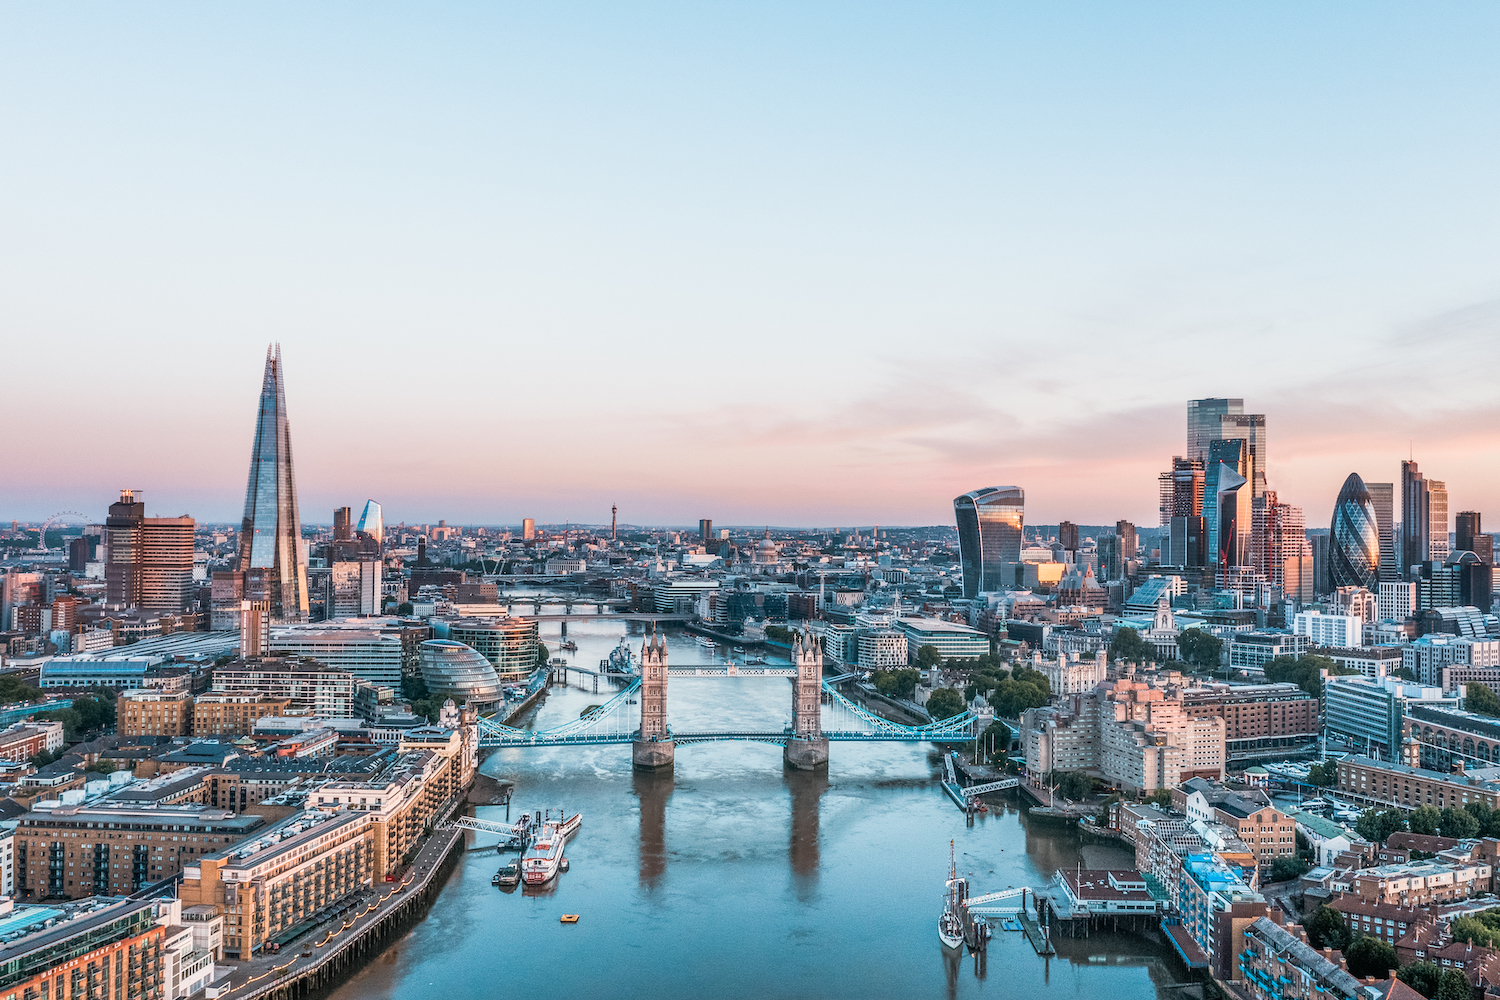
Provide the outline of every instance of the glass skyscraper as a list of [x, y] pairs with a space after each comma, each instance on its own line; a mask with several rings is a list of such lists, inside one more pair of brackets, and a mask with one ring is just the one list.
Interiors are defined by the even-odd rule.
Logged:
[[368, 499], [364, 508], [356, 529], [360, 533], [367, 535], [379, 546], [383, 545], [383, 517], [381, 505], [372, 499]]
[[1382, 582], [1394, 582], [1403, 578], [1399, 568], [1394, 533], [1394, 487], [1392, 483], [1366, 483], [1375, 512], [1380, 540], [1380, 578]]
[[1329, 580], [1331, 588], [1358, 586], [1379, 594], [1381, 557], [1381, 535], [1377, 511], [1365, 483], [1357, 473], [1350, 473], [1336, 499], [1330, 531]]
[[[964, 595], [970, 599], [983, 592], [1014, 588], [1014, 566], [1019, 563], [1024, 523], [1024, 492], [1020, 487], [1009, 486], [979, 489], [955, 498], [954, 505], [960, 548]], [[1005, 572], [1008, 563], [1011, 569], [1011, 577], [1007, 580]]]
[[308, 599], [305, 562], [301, 556], [301, 536], [284, 389], [281, 353], [278, 345], [268, 351], [256, 425], [239, 546], [239, 569], [244, 575], [246, 596], [267, 601], [273, 622], [301, 622], [308, 618]]

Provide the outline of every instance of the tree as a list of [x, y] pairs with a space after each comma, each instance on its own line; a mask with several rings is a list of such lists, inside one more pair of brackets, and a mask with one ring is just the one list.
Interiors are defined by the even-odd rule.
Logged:
[[1013, 673], [999, 682], [988, 698], [1000, 718], [1016, 719], [1027, 709], [1045, 707], [1050, 700], [1050, 683], [1044, 674], [1024, 667], [1017, 667]]
[[402, 602], [397, 607], [396, 612], [398, 616], [405, 617], [413, 615], [414, 609], [412, 602]]
[[1458, 969], [1449, 968], [1442, 970], [1439, 978], [1437, 991], [1432, 1000], [1472, 1000], [1474, 991], [1464, 972]]
[[1114, 660], [1137, 661], [1155, 660], [1157, 654], [1154, 646], [1141, 639], [1137, 631], [1129, 627], [1122, 627], [1117, 631], [1109, 649], [1109, 659]]
[[1351, 944], [1344, 953], [1349, 973], [1357, 978], [1372, 977], [1378, 979], [1387, 979], [1390, 970], [1397, 967], [1399, 963], [1393, 946], [1377, 938], [1362, 935]]
[[1479, 913], [1456, 918], [1450, 925], [1450, 933], [1454, 941], [1461, 941], [1494, 948], [1500, 940], [1500, 909], [1490, 909]]
[[1467, 839], [1477, 836], [1480, 830], [1480, 823], [1473, 814], [1462, 808], [1448, 807], [1441, 811], [1440, 829], [1443, 836], [1456, 839]]
[[926, 644], [918, 648], [915, 659], [915, 663], [918, 668], [924, 670], [942, 667], [943, 659], [941, 652], [935, 645]]
[[1221, 639], [1204, 630], [1196, 628], [1186, 628], [1179, 635], [1177, 641], [1183, 660], [1196, 667], [1212, 671], [1220, 665], [1223, 643]]
[[1429, 961], [1422, 961], [1401, 966], [1396, 974], [1399, 979], [1426, 997], [1433, 997], [1437, 992], [1439, 985], [1440, 968], [1434, 963]]
[[1500, 697], [1490, 688], [1480, 683], [1470, 683], [1465, 685], [1464, 708], [1468, 711], [1495, 717], [1500, 717]]
[[1321, 904], [1311, 917], [1304, 924], [1311, 945], [1315, 948], [1333, 948], [1342, 950], [1349, 943], [1349, 932], [1341, 912]]
[[1271, 866], [1271, 876], [1270, 880], [1274, 882], [1287, 881], [1299, 878], [1309, 870], [1309, 865], [1304, 861], [1296, 857], [1284, 856], [1275, 859]]
[[539, 668], [547, 666], [549, 661], [549, 651], [544, 643], [538, 641], [535, 657], [535, 666]]
[[1089, 777], [1081, 772], [1062, 772], [1053, 774], [1057, 792], [1065, 799], [1073, 801], [1078, 801], [1084, 798], [1092, 791], [1093, 783]]
[[965, 710], [965, 703], [959, 692], [951, 688], [941, 688], [934, 691], [928, 699], [926, 706], [928, 712], [934, 720], [946, 719], [959, 714]]
[[1265, 665], [1264, 670], [1267, 681], [1280, 683], [1285, 682], [1295, 683], [1306, 692], [1314, 697], [1321, 697], [1322, 691], [1321, 671], [1326, 671], [1330, 675], [1339, 675], [1357, 673], [1353, 668], [1344, 668], [1330, 658], [1314, 654], [1306, 654], [1298, 656], [1278, 656]]
[[1332, 763], [1327, 764], [1315, 763], [1310, 766], [1308, 782], [1313, 785], [1323, 787], [1329, 787], [1337, 784], [1337, 766]]
[[1436, 835], [1443, 815], [1437, 808], [1430, 805], [1423, 805], [1413, 810], [1408, 816], [1408, 824], [1412, 833], [1424, 835]]
[[1405, 816], [1398, 810], [1392, 808], [1381, 812], [1372, 808], [1364, 811], [1356, 823], [1356, 832], [1363, 838], [1374, 843], [1383, 843], [1391, 834], [1405, 829], [1406, 823]]
[[1148, 797], [1147, 801], [1161, 808], [1166, 809], [1171, 805], [1171, 793], [1169, 789], [1159, 787], [1152, 792]]
[[915, 668], [903, 668], [895, 670], [880, 670], [874, 674], [874, 683], [879, 694], [894, 698], [911, 698], [921, 675]]

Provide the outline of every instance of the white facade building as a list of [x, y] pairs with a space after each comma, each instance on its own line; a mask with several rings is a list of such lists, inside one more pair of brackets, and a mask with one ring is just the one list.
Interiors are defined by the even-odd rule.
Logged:
[[1314, 611], [1303, 611], [1293, 616], [1293, 634], [1308, 636], [1315, 645], [1344, 648], [1357, 647], [1363, 644], [1363, 634], [1364, 618], [1352, 615], [1332, 615]]

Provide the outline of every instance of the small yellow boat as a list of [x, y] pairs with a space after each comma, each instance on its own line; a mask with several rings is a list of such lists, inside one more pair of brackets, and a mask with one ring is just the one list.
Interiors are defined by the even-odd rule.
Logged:
[[571, 924], [576, 924], [579, 920], [579, 914], [565, 914], [560, 917], [560, 923]]

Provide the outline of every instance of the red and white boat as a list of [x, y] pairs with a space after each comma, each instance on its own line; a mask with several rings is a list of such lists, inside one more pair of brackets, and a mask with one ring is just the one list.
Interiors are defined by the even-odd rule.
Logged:
[[563, 861], [565, 845], [569, 837], [574, 834], [581, 825], [581, 813], [577, 813], [570, 818], [561, 822], [544, 821], [533, 842], [524, 855], [521, 863], [523, 880], [526, 885], [537, 886], [543, 885], [555, 878]]

